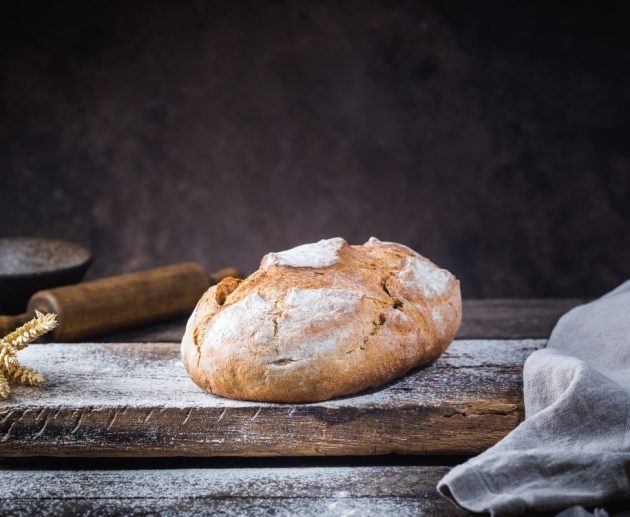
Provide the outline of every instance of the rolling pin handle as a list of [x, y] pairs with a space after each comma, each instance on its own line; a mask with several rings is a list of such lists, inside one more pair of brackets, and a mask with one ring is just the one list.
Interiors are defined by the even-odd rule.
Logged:
[[22, 325], [28, 321], [33, 317], [34, 313], [29, 311], [21, 314], [9, 316], [0, 316], [0, 337], [4, 337], [10, 333], [18, 327]]

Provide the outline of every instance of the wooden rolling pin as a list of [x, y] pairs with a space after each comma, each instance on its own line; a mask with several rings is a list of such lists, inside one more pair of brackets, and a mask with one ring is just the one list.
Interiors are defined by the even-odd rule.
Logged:
[[56, 313], [60, 324], [50, 334], [51, 339], [62, 342], [80, 340], [189, 314], [194, 308], [198, 300], [211, 284], [229, 276], [242, 276], [233, 268], [226, 268], [209, 275], [199, 263], [187, 262], [179, 264], [72, 285], [39, 291], [30, 298], [26, 313], [13, 316], [0, 316], [0, 335], [4, 335], [32, 317], [36, 310], [45, 313]]

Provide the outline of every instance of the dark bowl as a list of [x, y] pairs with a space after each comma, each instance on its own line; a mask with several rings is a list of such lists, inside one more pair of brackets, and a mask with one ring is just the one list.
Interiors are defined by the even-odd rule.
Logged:
[[24, 311], [31, 295], [40, 290], [79, 282], [84, 276], [92, 260], [89, 250], [77, 244], [54, 239], [31, 237], [18, 237], [14, 238], [0, 238], [0, 314], [16, 314]]

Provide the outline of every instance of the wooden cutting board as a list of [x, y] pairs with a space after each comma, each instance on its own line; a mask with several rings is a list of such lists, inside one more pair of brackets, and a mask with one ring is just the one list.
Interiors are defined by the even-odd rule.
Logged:
[[273, 404], [233, 401], [204, 393], [189, 379], [180, 362], [178, 343], [94, 343], [33, 345], [20, 353], [20, 363], [38, 369], [49, 379], [43, 388], [16, 387], [11, 399], [0, 403], [0, 456], [257, 456], [403, 454], [472, 454], [480, 452], [498, 441], [522, 420], [522, 365], [528, 355], [545, 344], [544, 340], [457, 340], [434, 364], [414, 371], [403, 378], [384, 387], [350, 397], [312, 404]]

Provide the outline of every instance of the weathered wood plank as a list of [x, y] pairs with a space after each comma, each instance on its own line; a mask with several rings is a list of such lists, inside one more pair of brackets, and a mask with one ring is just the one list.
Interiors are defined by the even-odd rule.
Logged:
[[245, 468], [241, 469], [84, 470], [0, 470], [0, 506], [6, 515], [29, 515], [93, 514], [100, 515], [158, 514], [163, 515], [260, 515], [264, 514], [314, 516], [358, 515], [373, 516], [462, 515], [466, 514], [440, 497], [435, 489], [438, 481], [450, 467], [424, 467], [420, 466], [386, 467], [370, 467]]
[[558, 319], [565, 313], [576, 306], [585, 303], [585, 299], [481, 299], [477, 300], [463, 300], [463, 321], [458, 337], [462, 339], [510, 339], [533, 338], [548, 338]]
[[[463, 301], [463, 321], [458, 337], [462, 339], [502, 339], [547, 338], [559, 317], [569, 310], [586, 301], [582, 299], [476, 299]], [[110, 342], [177, 342], [181, 340], [185, 329], [186, 319], [179, 319], [104, 337], [99, 341]]]
[[438, 361], [382, 388], [354, 396], [313, 404], [269, 404], [229, 400], [204, 393], [192, 383], [181, 365], [178, 344], [169, 343], [137, 344], [64, 344], [34, 345], [20, 353], [22, 362], [43, 372], [50, 379], [42, 389], [17, 387], [11, 399], [0, 403], [0, 456], [254, 456], [400, 454], [470, 454], [479, 452], [492, 445], [518, 424], [523, 415], [521, 375], [522, 363], [532, 351], [544, 345], [542, 340], [514, 341], [455, 341]]
[[151, 325], [130, 330], [123, 332], [100, 337], [98, 339], [103, 342], [180, 342], [184, 334], [187, 318], [181, 318], [176, 320], [163, 322], [155, 325]]

